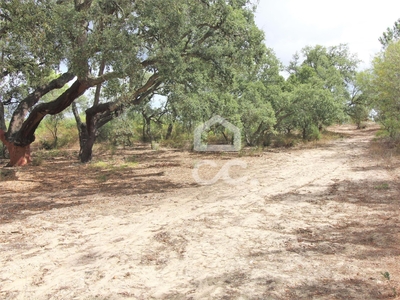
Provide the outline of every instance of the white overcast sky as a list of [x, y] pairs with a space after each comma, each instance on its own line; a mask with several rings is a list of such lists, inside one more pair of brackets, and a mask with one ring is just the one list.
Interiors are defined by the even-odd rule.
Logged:
[[265, 44], [274, 50], [277, 56], [286, 66], [296, 51], [300, 52], [302, 48], [308, 45], [313, 46], [317, 45], [332, 46], [342, 43], [348, 44], [351, 52], [356, 54], [364, 63], [359, 67], [363, 69], [369, 67], [372, 57], [382, 49], [378, 39], [387, 28], [393, 26], [394, 22], [400, 18], [400, 1], [386, 0], [363, 0], [338, 0], [334, 1], [320, 0], [259, 0], [256, 16], [256, 22], [259, 28], [265, 32]]

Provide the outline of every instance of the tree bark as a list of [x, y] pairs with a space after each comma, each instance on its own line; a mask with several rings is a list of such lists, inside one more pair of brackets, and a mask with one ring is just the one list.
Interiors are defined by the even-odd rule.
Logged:
[[25, 117], [28, 113], [31, 108], [39, 101], [42, 96], [55, 89], [62, 88], [66, 83], [74, 78], [74, 75], [70, 73], [64, 73], [58, 78], [53, 80], [49, 83], [38, 88], [33, 92], [27, 96], [24, 100], [20, 102], [16, 110], [15, 110], [11, 119], [9, 128], [7, 134], [8, 139], [13, 137], [21, 128], [24, 122]]
[[31, 162], [30, 148], [29, 144], [25, 146], [18, 146], [13, 143], [8, 141], [6, 138], [6, 133], [5, 131], [0, 129], [0, 139], [7, 148], [9, 153], [10, 159], [9, 164], [8, 162], [7, 166], [22, 166], [27, 164]]
[[154, 140], [153, 135], [151, 131], [151, 118], [146, 119], [146, 132], [147, 138], [151, 141], [149, 142], [153, 142]]
[[170, 123], [168, 126], [168, 127], [166, 135], [166, 139], [169, 140], [171, 138], [173, 129], [173, 123]]
[[92, 158], [92, 149], [96, 139], [99, 129], [110, 121], [122, 114], [127, 104], [132, 105], [137, 105], [156, 89], [161, 83], [158, 74], [155, 74], [150, 77], [146, 83], [132, 94], [128, 96], [126, 95], [122, 96], [119, 100], [113, 102], [103, 103], [98, 103], [94, 105], [86, 110], [86, 124], [81, 125], [80, 138], [80, 152], [79, 156], [82, 163], [90, 162]]
[[87, 83], [83, 83], [78, 80], [77, 79], [72, 86], [55, 100], [51, 102], [40, 104], [34, 108], [27, 119], [22, 124], [21, 128], [16, 132], [14, 132], [10, 135], [2, 130], [0, 138], [6, 146], [10, 155], [10, 159], [9, 166], [23, 166], [31, 161], [30, 150], [30, 145], [35, 139], [34, 133], [43, 118], [48, 114], [55, 115], [67, 108], [73, 101], [84, 93], [89, 87]]
[[79, 156], [82, 163], [86, 163], [91, 161], [92, 159], [92, 152], [93, 146], [95, 142], [97, 134], [97, 131], [96, 126], [91, 126], [91, 131], [86, 130], [88, 127], [86, 126], [85, 130], [80, 138], [81, 138], [80, 145], [80, 151]]
[[307, 138], [307, 131], [306, 127], [303, 127], [302, 130], [302, 136], [303, 140], [306, 140]]
[[5, 131], [6, 131], [5, 117], [4, 114], [5, 114], [4, 111], [4, 105], [0, 100], [0, 130]]
[[88, 85], [81, 82], [77, 80], [73, 83], [71, 87], [67, 90], [55, 100], [51, 102], [45, 103], [40, 104], [33, 109], [29, 116], [23, 124], [14, 141], [14, 143], [24, 146], [33, 142], [35, 138], [34, 137], [34, 133], [40, 123], [44, 117], [48, 114], [54, 115], [59, 113], [68, 107], [71, 103], [85, 92], [89, 87]]
[[[4, 105], [1, 101], [0, 104], [0, 130], [3, 132], [2, 135], [5, 135], [6, 127], [4, 113]], [[3, 141], [3, 139], [1, 139], [4, 145], [4, 147], [2, 147], [2, 151], [1, 156], [4, 158], [6, 158], [6, 149], [7, 149], [5, 145]], [[4, 138], [5, 140], [5, 137]]]
[[75, 102], [73, 102], [71, 106], [72, 107], [72, 111], [75, 119], [78, 132], [79, 142], [80, 146], [79, 159], [80, 157], [81, 151], [85, 142], [87, 138], [86, 124], [83, 123], [81, 119]]

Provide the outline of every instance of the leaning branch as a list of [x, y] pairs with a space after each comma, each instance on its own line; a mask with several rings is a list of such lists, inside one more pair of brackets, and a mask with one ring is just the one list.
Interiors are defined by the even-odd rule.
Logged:
[[2, 36], [3, 36], [7, 33], [8, 27], [4, 26], [6, 27], [1, 28], [0, 31], [0, 38], [2, 38]]
[[112, 102], [102, 103], [92, 107], [86, 110], [86, 123], [88, 127], [88, 131], [92, 130], [91, 126], [95, 124], [97, 120], [101, 119], [108, 120], [113, 118], [121, 112], [123, 111], [124, 107], [127, 103], [134, 105], [139, 104], [146, 96], [157, 88], [161, 83], [160, 79], [159, 74], [156, 73], [151, 76], [143, 86], [136, 90], [134, 93], [121, 96], [118, 100]]
[[74, 75], [71, 73], [65, 73], [53, 80], [49, 83], [38, 88], [33, 92], [27, 96], [24, 100], [22, 100], [13, 114], [7, 134], [9, 138], [13, 135], [17, 133], [20, 129], [26, 116], [31, 108], [46, 94], [52, 90], [61, 88], [68, 82], [74, 78]]
[[87, 84], [83, 83], [78, 80], [76, 80], [69, 89], [68, 89], [61, 95], [55, 100], [47, 103], [42, 103], [36, 106], [29, 115], [29, 116], [23, 124], [14, 139], [14, 143], [17, 145], [22, 146], [28, 145], [34, 141], [34, 134], [37, 127], [45, 116], [49, 114], [54, 115], [59, 113], [68, 107], [71, 103], [85, 92], [89, 87]]
[[90, 87], [96, 86], [102, 83], [111, 79], [116, 78], [118, 77], [119, 73], [115, 72], [111, 72], [104, 74], [95, 78], [93, 78], [81, 79], [82, 82], [86, 82], [86, 84]]

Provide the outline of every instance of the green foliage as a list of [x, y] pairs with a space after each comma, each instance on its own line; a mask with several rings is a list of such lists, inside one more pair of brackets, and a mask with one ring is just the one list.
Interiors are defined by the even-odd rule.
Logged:
[[389, 189], [389, 185], [387, 183], [383, 183], [374, 187], [376, 188], [374, 189], [381, 190], [387, 190]]
[[316, 130], [320, 131], [326, 126], [330, 125], [344, 117], [345, 108], [350, 99], [349, 88], [355, 77], [358, 61], [356, 57], [349, 53], [347, 45], [341, 45], [328, 48], [317, 45], [314, 47], [306, 47], [302, 50], [303, 60], [300, 64], [300, 56], [296, 54], [288, 69], [291, 74], [283, 88], [284, 92], [280, 102], [274, 103], [275, 111], [278, 111], [276, 128], [281, 131], [285, 130], [289, 132], [294, 129], [300, 130], [304, 139], [318, 139], [319, 135]]
[[[344, 117], [345, 110], [357, 122], [361, 122], [368, 113], [370, 96], [362, 80], [355, 82], [355, 70], [358, 62], [345, 45], [305, 47], [289, 66], [290, 75], [287, 80], [281, 76], [282, 66], [272, 49], [266, 48], [263, 42], [265, 34], [255, 25], [253, 0], [209, 0], [85, 1], [28, 0], [24, 1], [3, 1], [0, 6], [0, 50], [4, 72], [0, 80], [0, 93], [4, 98], [18, 103], [39, 86], [57, 78], [60, 65], [66, 65], [69, 72], [87, 85], [95, 80], [92, 102], [83, 98], [74, 100], [81, 112], [101, 107], [98, 113], [91, 115], [98, 141], [107, 142], [113, 151], [119, 146], [130, 146], [142, 140], [167, 146], [188, 148], [192, 143], [193, 129], [218, 114], [241, 129], [243, 141], [250, 146], [270, 145], [277, 133], [276, 144], [289, 146], [295, 143], [294, 133], [300, 133], [305, 140], [319, 140], [321, 129]], [[78, 139], [75, 125], [71, 126], [69, 115], [60, 113], [46, 117], [36, 132], [43, 147], [50, 149], [66, 146]], [[210, 143], [231, 143], [232, 136], [222, 127], [213, 126], [205, 138]], [[67, 89], [66, 85], [58, 90], [52, 89], [37, 104], [51, 102]], [[387, 127], [395, 127], [397, 123], [380, 109], [380, 117]], [[360, 91], [351, 96], [348, 89], [353, 85], [360, 86]], [[163, 95], [165, 103], [155, 105], [155, 95]], [[288, 133], [288, 139], [280, 138]], [[15, 107], [10, 107], [9, 116]]]
[[0, 158], [6, 158], [6, 157], [7, 152], [6, 154], [6, 148], [4, 144], [0, 142]]
[[160, 147], [159, 143], [158, 143], [154, 141], [152, 141], [151, 144], [151, 149], [155, 151], [158, 151]]
[[139, 140], [139, 133], [138, 122], [131, 115], [127, 114], [123, 114], [122, 116], [108, 123], [99, 130], [98, 139], [99, 142], [106, 142], [111, 144], [115, 146], [132, 146], [134, 142]]
[[373, 67], [372, 88], [374, 92], [374, 107], [377, 113], [376, 119], [381, 123], [388, 132], [390, 137], [395, 140], [400, 139], [400, 107], [399, 102], [400, 92], [400, 79], [398, 75], [400, 71], [400, 41], [389, 44], [385, 51], [378, 55], [373, 62]]
[[240, 118], [242, 125], [244, 138], [247, 144], [252, 146], [262, 144], [265, 136], [273, 131], [273, 127], [276, 123], [275, 114], [271, 104], [266, 97], [266, 87], [259, 81], [257, 82], [252, 82], [246, 83], [242, 90], [241, 96], [239, 100], [240, 102]]
[[107, 168], [109, 167], [109, 163], [104, 161], [99, 161], [92, 163], [90, 166], [94, 168], [97, 168], [102, 169]]
[[112, 174], [113, 172], [117, 172], [123, 170], [127, 168], [134, 168], [137, 166], [137, 162], [127, 159], [129, 160], [125, 160], [125, 162], [118, 162], [113, 160], [107, 161], [100, 160], [95, 162], [93, 162], [88, 166], [93, 169], [100, 171], [108, 171], [108, 173], [102, 175], [106, 175], [106, 178], [108, 178], [108, 175]]
[[30, 163], [34, 166], [41, 166], [43, 164], [44, 160], [44, 158], [43, 157], [39, 155], [40, 156], [36, 156], [32, 159], [32, 163]]
[[41, 123], [37, 131], [37, 139], [40, 143], [39, 146], [47, 150], [61, 148], [74, 145], [78, 139], [78, 134], [75, 122], [72, 118], [66, 118], [62, 115], [55, 115], [53, 116], [46, 116], [45, 120]]
[[378, 40], [380, 40], [379, 41], [383, 47], [383, 48], [387, 48], [387, 47], [390, 43], [398, 41], [400, 38], [400, 19], [396, 21], [395, 21], [393, 26], [392, 28], [388, 27], [387, 29]]
[[98, 174], [96, 178], [98, 182], [103, 183], [107, 181], [108, 179], [108, 174]]
[[275, 147], [282, 148], [280, 147], [289, 148], [295, 146], [298, 142], [298, 140], [296, 136], [292, 134], [280, 134], [276, 136], [273, 141], [273, 146]]
[[[321, 131], [324, 127], [345, 118], [346, 108], [350, 100], [349, 86], [354, 82], [357, 60], [348, 51], [346, 46], [341, 45], [336, 47], [326, 48], [320, 46], [303, 48], [303, 62], [293, 62], [291, 66], [291, 75], [287, 81], [280, 75], [281, 65], [271, 49], [265, 49], [264, 55], [257, 64], [234, 69], [231, 85], [221, 88], [218, 82], [208, 82], [203, 77], [205, 73], [198, 72], [191, 85], [176, 83], [166, 86], [166, 102], [162, 105], [155, 105], [151, 97], [133, 110], [128, 119], [138, 135], [143, 135], [149, 141], [160, 141], [162, 146], [178, 148], [188, 148], [188, 144], [192, 145], [192, 132], [200, 124], [207, 121], [217, 113], [241, 129], [243, 141], [248, 145], [258, 145], [263, 146], [273, 144], [287, 147], [297, 143], [297, 138], [292, 134], [299, 133], [306, 140], [317, 140], [321, 138]], [[204, 143], [231, 143], [232, 135], [221, 126], [213, 126], [210, 131], [203, 134]], [[107, 135], [116, 134], [120, 130], [109, 127], [110, 131]], [[357, 104], [361, 98], [357, 93]], [[126, 124], [121, 128], [129, 128]], [[288, 139], [283, 137], [288, 133]]]
[[353, 83], [350, 101], [348, 103], [347, 107], [346, 112], [357, 126], [359, 130], [362, 126], [362, 122], [367, 121], [373, 106], [372, 106], [374, 94], [371, 87], [372, 79], [372, 74], [370, 70], [365, 70], [357, 73], [355, 79]]
[[[264, 34], [254, 23], [254, 7], [251, 0], [214, 1], [182, 0], [116, 1], [60, 1], [48, 0], [40, 1], [28, 0], [24, 1], [2, 1], [0, 7], [0, 48], [2, 60], [2, 74], [0, 78], [0, 91], [7, 101], [13, 101], [17, 104], [25, 101], [28, 94], [50, 82], [50, 76], [58, 71], [62, 65], [68, 67], [68, 76], [76, 76], [77, 92], [67, 95], [77, 95], [92, 87], [98, 87], [93, 102], [94, 118], [99, 128], [112, 119], [118, 116], [131, 105], [140, 103], [158, 88], [161, 94], [168, 96], [174, 91], [180, 100], [189, 94], [194, 96], [196, 91], [202, 91], [205, 96], [208, 85], [212, 85], [219, 99], [231, 86], [236, 69], [255, 66], [265, 53]], [[21, 126], [29, 110], [40, 104], [36, 99], [21, 104], [26, 106], [18, 113], [14, 106], [9, 112], [18, 114]], [[43, 111], [43, 114], [57, 114], [67, 107], [74, 96], [65, 97], [66, 101]], [[32, 133], [42, 118], [36, 118], [29, 128], [22, 127], [30, 136], [24, 143], [28, 143], [33, 140]], [[49, 146], [57, 146], [56, 120], [48, 120], [54, 140]], [[124, 132], [124, 138], [114, 143], [131, 143]], [[14, 135], [21, 127], [12, 129]], [[56, 97], [47, 94], [52, 101]], [[53, 86], [50, 90], [61, 88]], [[41, 102], [49, 101], [42, 98]]]
[[39, 157], [46, 160], [51, 158], [58, 157], [68, 157], [71, 155], [65, 150], [54, 149], [52, 150], [40, 150], [37, 152], [36, 153], [34, 157]]

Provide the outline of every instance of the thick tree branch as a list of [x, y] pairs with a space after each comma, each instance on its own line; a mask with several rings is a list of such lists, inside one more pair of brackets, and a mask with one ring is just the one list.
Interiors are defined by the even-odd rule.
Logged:
[[146, 67], [156, 64], [157, 63], [161, 61], [157, 59], [151, 59], [149, 60], [144, 60], [141, 64], [141, 66], [145, 68]]
[[73, 114], [77, 124], [78, 128], [78, 130], [79, 130], [83, 123], [80, 117], [78, 109], [75, 102], [74, 101], [71, 105]]
[[[135, 98], [131, 98], [129, 101], [118, 99], [120, 100], [118, 105], [114, 106], [116, 108], [112, 111], [107, 111], [97, 116], [96, 128], [98, 129], [110, 121], [122, 114], [126, 106], [135, 103], [136, 105], [140, 103], [145, 99], [151, 95], [149, 94], [153, 94], [156, 89], [161, 85], [161, 82], [157, 82], [153, 87], [144, 93]], [[128, 102], [128, 104], [125, 103]]]
[[24, 100], [21, 101], [17, 108], [14, 112], [10, 124], [9, 129], [7, 134], [9, 138], [12, 138], [12, 135], [19, 131], [22, 125], [25, 118], [29, 111], [40, 99], [43, 96], [52, 90], [61, 88], [68, 82], [74, 78], [74, 75], [71, 73], [65, 73], [53, 80], [49, 83], [38, 88], [33, 92], [27, 96]]
[[47, 114], [54, 115], [59, 113], [69, 106], [72, 102], [84, 93], [89, 87], [87, 84], [83, 83], [78, 80], [76, 80], [71, 87], [67, 90], [55, 100], [47, 103], [42, 103], [35, 107], [32, 111], [29, 116], [23, 124], [14, 139], [14, 144], [22, 146], [28, 145], [34, 141], [34, 133], [37, 127], [41, 121]]
[[8, 27], [6, 26], [0, 29], [0, 38], [7, 33]]
[[[121, 96], [118, 100], [112, 102], [104, 103], [100, 104], [95, 107], [94, 106], [86, 110], [86, 114], [93, 115], [97, 113], [99, 113], [104, 112], [108, 110], [112, 110], [118, 106], [119, 104], [128, 102], [133, 104], [137, 104], [139, 103], [135, 103], [136, 99], [146, 92], [148, 92], [155, 84], [158, 80], [159, 78], [159, 74], [157, 73], [152, 75], [144, 85], [136, 90], [135, 91], [134, 93], [126, 95]], [[134, 99], [133, 101], [129, 101], [130, 99]]]
[[11, 73], [7, 70], [3, 71], [0, 75], [0, 79], [2, 79], [10, 74]]
[[0, 17], [10, 22], [12, 22], [12, 21], [11, 17], [3, 13], [0, 13]]
[[161, 83], [159, 80], [159, 74], [156, 73], [152, 75], [144, 85], [131, 94], [121, 96], [118, 100], [112, 102], [102, 103], [92, 107], [86, 110], [86, 123], [88, 127], [89, 132], [94, 129], [89, 126], [95, 125], [98, 129], [101, 123], [106, 123], [117, 115], [118, 115], [123, 111], [124, 107], [128, 103], [133, 105], [138, 104], [149, 94], [155, 90]]
[[[102, 85], [100, 84], [99, 83], [96, 87], [94, 98], [94, 106], [98, 105], [100, 101], [100, 94]], [[103, 76], [104, 74], [105, 66], [105, 62], [103, 58], [100, 64], [100, 68], [99, 71], [98, 76]]]
[[80, 11], [89, 9], [92, 3], [92, 0], [83, 0], [85, 1], [79, 0], [74, 0], [75, 4], [75, 10], [79, 12]]
[[119, 73], [115, 72], [111, 72], [104, 74], [95, 78], [90, 78], [84, 79], [80, 78], [80, 82], [84, 82], [90, 87], [96, 86], [102, 83], [111, 79], [116, 78], [119, 76]]

